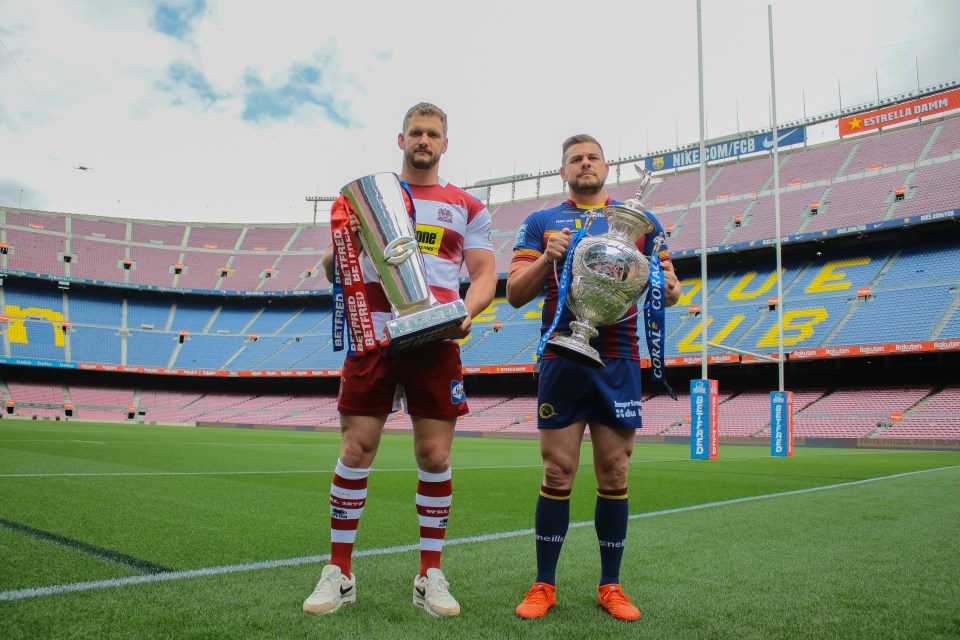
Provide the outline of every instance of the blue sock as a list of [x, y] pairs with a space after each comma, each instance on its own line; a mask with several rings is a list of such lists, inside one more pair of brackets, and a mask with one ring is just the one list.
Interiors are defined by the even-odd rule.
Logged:
[[626, 486], [621, 490], [602, 493], [598, 490], [595, 512], [595, 526], [599, 544], [601, 567], [600, 585], [619, 583], [619, 575], [623, 552], [625, 546], [629, 512]]
[[570, 491], [553, 490], [542, 485], [536, 508], [535, 520], [537, 571], [536, 582], [542, 582], [552, 585], [556, 585], [556, 570], [563, 542], [568, 529], [570, 512], [569, 505]]

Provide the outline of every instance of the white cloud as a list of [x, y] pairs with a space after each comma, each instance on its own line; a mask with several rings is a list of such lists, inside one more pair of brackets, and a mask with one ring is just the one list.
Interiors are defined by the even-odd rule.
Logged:
[[[334, 3], [180, 2], [190, 19], [175, 37], [157, 30], [157, 2], [72, 2], [0, 3], [4, 16], [0, 37], [18, 65], [0, 50], [0, 82], [5, 89], [0, 118], [6, 152], [0, 154], [1, 204], [15, 205], [22, 185], [26, 206], [83, 213], [183, 220], [254, 221], [307, 221], [313, 216], [306, 195], [331, 194], [357, 175], [400, 168], [395, 140], [405, 110], [420, 99], [436, 102], [450, 115], [450, 149], [443, 162], [443, 175], [456, 183], [556, 168], [561, 140], [575, 132], [588, 132], [601, 139], [611, 159], [694, 141], [698, 138], [696, 2], [510, 2]], [[839, 80], [845, 106], [874, 99], [878, 80], [882, 96], [915, 89], [917, 67], [924, 85], [960, 77], [960, 53], [955, 46], [960, 5], [952, 0], [879, 1], [868, 5], [850, 0], [774, 1], [778, 111], [782, 122], [821, 112], [837, 108]], [[703, 2], [705, 95], [709, 136], [768, 125], [770, 82], [766, 1]], [[265, 117], [253, 118], [251, 95], [258, 98]], [[94, 168], [86, 172], [71, 169], [79, 163]]]

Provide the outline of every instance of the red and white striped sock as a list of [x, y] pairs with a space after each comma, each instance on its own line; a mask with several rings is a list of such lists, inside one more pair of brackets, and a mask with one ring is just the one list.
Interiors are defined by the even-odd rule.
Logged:
[[419, 469], [416, 502], [420, 528], [420, 555], [421, 559], [420, 576], [425, 576], [428, 568], [440, 568], [440, 560], [452, 499], [452, 473], [450, 468], [440, 473], [430, 473]]
[[346, 467], [338, 459], [331, 487], [330, 498], [331, 532], [331, 564], [338, 566], [346, 576], [350, 576], [352, 553], [359, 521], [366, 501], [369, 468], [359, 469]]

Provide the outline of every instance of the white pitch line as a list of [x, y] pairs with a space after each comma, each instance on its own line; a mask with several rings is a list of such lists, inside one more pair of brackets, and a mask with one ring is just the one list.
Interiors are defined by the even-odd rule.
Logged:
[[[252, 563], [227, 565], [197, 569], [66, 584], [0, 592], [0, 602], [126, 586], [179, 580], [286, 567], [325, 562], [330, 559], [330, 553]], [[847, 487], [941, 471], [960, 469], [960, 465], [951, 466], [859, 480], [842, 483], [720, 501], [631, 515], [630, 520], [668, 515], [709, 508], [727, 506], [761, 500], [785, 497]], [[533, 529], [518, 530], [445, 540], [444, 546], [493, 541], [535, 534]], [[419, 550], [419, 543], [392, 547], [355, 551], [354, 557], [367, 557], [397, 554]], [[577, 528], [594, 525], [592, 520], [569, 524], [569, 528]]]

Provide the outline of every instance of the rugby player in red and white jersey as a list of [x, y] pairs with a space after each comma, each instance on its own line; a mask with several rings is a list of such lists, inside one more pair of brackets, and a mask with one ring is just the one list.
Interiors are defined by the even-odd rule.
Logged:
[[[350, 565], [358, 523], [366, 501], [367, 481], [388, 415], [399, 408], [397, 400], [402, 393], [413, 422], [414, 452], [419, 471], [415, 500], [420, 528], [420, 568], [413, 583], [413, 602], [435, 616], [456, 616], [461, 611], [440, 568], [440, 559], [452, 498], [450, 454], [456, 419], [467, 413], [458, 340], [470, 334], [473, 319], [491, 304], [497, 283], [492, 246], [488, 236], [491, 223], [489, 212], [478, 200], [439, 177], [439, 160], [448, 147], [446, 114], [432, 103], [418, 103], [407, 112], [397, 142], [404, 155], [400, 178], [409, 188], [413, 203], [419, 247], [424, 259], [430, 291], [440, 304], [458, 299], [460, 266], [465, 263], [471, 282], [464, 300], [468, 313], [463, 323], [448, 330], [447, 339], [386, 359], [378, 347], [345, 357], [338, 401], [342, 440], [330, 494], [331, 558], [314, 590], [302, 605], [305, 612], [317, 614], [331, 613], [356, 600], [357, 584]], [[391, 315], [391, 307], [369, 258], [361, 251], [361, 265], [374, 328], [378, 338]], [[333, 214], [347, 212], [354, 235], [358, 238], [359, 222], [342, 195], [334, 204]], [[328, 279], [334, 282], [332, 245], [322, 256]]]

